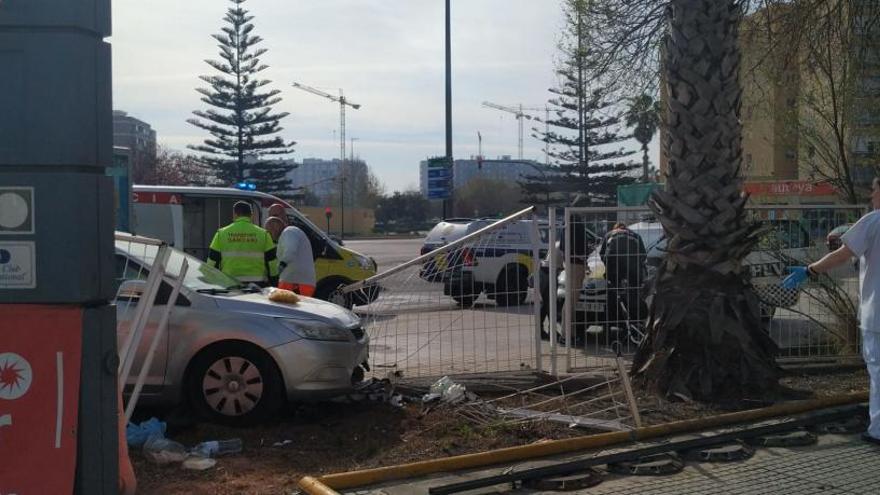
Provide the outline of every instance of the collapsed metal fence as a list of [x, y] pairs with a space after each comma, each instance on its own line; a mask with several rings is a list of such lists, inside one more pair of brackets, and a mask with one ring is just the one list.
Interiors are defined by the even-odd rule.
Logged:
[[[565, 357], [565, 369], [569, 371], [591, 366], [590, 358], [634, 353], [646, 331], [651, 280], [663, 257], [666, 241], [662, 227], [647, 208], [633, 207], [613, 208], [565, 208], [557, 220], [557, 211], [551, 209], [549, 239], [556, 257], [551, 256], [543, 263], [544, 281], [542, 292], [547, 303], [541, 310], [543, 337], [551, 342], [551, 363], [560, 354]], [[865, 212], [861, 206], [761, 206], [747, 209], [751, 219], [764, 225], [765, 229], [758, 245], [745, 259], [752, 285], [759, 301], [762, 325], [780, 347], [780, 361], [809, 360], [858, 356], [860, 347], [857, 317], [858, 277], [856, 262], [836, 269], [798, 290], [784, 289], [781, 284], [789, 267], [809, 264], [839, 246], [841, 233]]]

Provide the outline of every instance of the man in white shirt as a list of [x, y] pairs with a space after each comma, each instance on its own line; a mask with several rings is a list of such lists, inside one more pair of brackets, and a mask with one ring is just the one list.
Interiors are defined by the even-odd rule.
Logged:
[[842, 237], [842, 246], [816, 262], [804, 267], [793, 267], [790, 274], [782, 284], [787, 288], [796, 288], [808, 278], [815, 277], [849, 261], [853, 257], [858, 257], [860, 270], [859, 279], [860, 296], [859, 317], [863, 340], [863, 354], [870, 380], [869, 407], [870, 424], [867, 432], [862, 435], [862, 439], [880, 445], [880, 312], [877, 307], [880, 303], [880, 176], [873, 180], [871, 197], [874, 210], [864, 216], [849, 229]]
[[312, 297], [315, 291], [316, 281], [315, 263], [311, 244], [306, 234], [299, 228], [295, 226], [286, 226], [282, 219], [275, 217], [271, 217], [266, 220], [265, 227], [276, 241], [277, 247], [277, 257], [280, 269], [278, 288], [290, 290], [301, 295]]

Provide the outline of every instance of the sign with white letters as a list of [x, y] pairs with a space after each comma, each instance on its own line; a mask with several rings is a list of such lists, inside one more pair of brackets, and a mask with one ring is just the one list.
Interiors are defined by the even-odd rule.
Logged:
[[12, 241], [8, 242], [0, 242], [0, 289], [36, 289], [36, 268], [35, 243], [30, 241]]

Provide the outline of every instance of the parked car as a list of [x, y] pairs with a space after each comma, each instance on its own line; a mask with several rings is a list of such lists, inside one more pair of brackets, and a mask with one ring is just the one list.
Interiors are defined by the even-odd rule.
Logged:
[[[477, 220], [469, 218], [450, 218], [437, 223], [427, 234], [419, 254], [424, 255], [455, 241], [492, 223], [490, 220]], [[460, 263], [464, 257], [468, 255], [467, 251], [459, 251], [451, 253], [447, 252], [439, 254], [422, 264], [419, 277], [430, 282], [441, 282], [448, 278], [451, 273], [451, 269]]]
[[134, 233], [162, 240], [174, 247], [203, 260], [207, 259], [209, 245], [216, 231], [232, 221], [232, 207], [235, 202], [242, 201], [250, 203], [255, 215], [254, 221], [260, 224], [265, 221], [268, 207], [276, 203], [284, 204], [289, 223], [302, 229], [310, 241], [314, 255], [317, 280], [315, 297], [348, 307], [354, 304], [367, 304], [377, 296], [377, 289], [352, 292], [350, 296], [341, 293], [338, 288], [367, 278], [377, 273], [377, 265], [373, 259], [344, 246], [337, 240], [332, 238], [286, 201], [262, 192], [219, 187], [135, 186], [133, 188]]
[[[500, 306], [509, 306], [522, 304], [527, 297], [534, 261], [535, 244], [532, 237], [534, 220], [516, 220], [483, 236], [477, 241], [445, 254], [450, 262], [443, 278], [444, 294], [450, 296], [463, 307], [471, 307], [482, 292]], [[546, 240], [541, 240], [540, 233], [536, 240], [539, 256], [543, 256], [547, 252]], [[468, 228], [469, 233], [492, 223], [490, 219], [487, 224]]]
[[[167, 331], [162, 336], [150, 367], [140, 401], [168, 406], [187, 401], [194, 411], [207, 420], [232, 425], [248, 425], [267, 419], [278, 413], [286, 402], [338, 395], [350, 390], [353, 382], [363, 377], [368, 355], [368, 339], [357, 316], [343, 307], [313, 298], [303, 297], [294, 305], [273, 303], [257, 289], [250, 289], [193, 256], [172, 248], [166, 271], [134, 362], [133, 370], [139, 370], [157, 327], [162, 307], [169, 304], [173, 279], [166, 273], [177, 274], [185, 258], [189, 267], [171, 313]], [[115, 253], [116, 261], [118, 340], [121, 345], [127, 338], [135, 306], [129, 302], [140, 299], [159, 248], [118, 234]], [[134, 384], [133, 377], [126, 385], [127, 391]]]

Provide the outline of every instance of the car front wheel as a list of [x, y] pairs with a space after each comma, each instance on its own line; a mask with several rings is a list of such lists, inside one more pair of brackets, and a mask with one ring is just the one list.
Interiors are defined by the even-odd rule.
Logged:
[[238, 342], [223, 342], [214, 345], [199, 353], [193, 361], [188, 375], [187, 386], [188, 396], [195, 412], [202, 418], [208, 421], [233, 426], [244, 426], [256, 424], [271, 418], [277, 414], [285, 402], [285, 396], [282, 377], [271, 357], [263, 350], [250, 344]]

